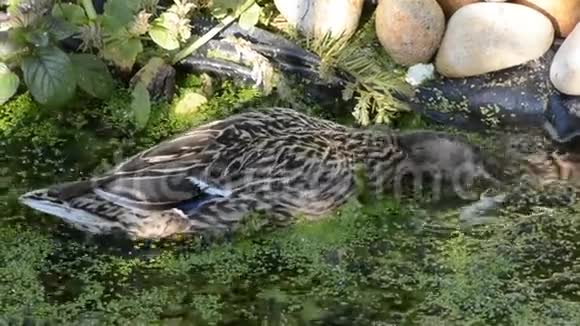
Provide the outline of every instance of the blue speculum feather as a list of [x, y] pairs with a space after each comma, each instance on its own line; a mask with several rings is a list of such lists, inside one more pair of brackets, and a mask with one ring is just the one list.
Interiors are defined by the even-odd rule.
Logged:
[[200, 196], [190, 200], [184, 201], [178, 204], [176, 207], [178, 209], [188, 216], [190, 216], [196, 213], [196, 212], [202, 205], [206, 203], [210, 200], [220, 196], [216, 195], [204, 194]]

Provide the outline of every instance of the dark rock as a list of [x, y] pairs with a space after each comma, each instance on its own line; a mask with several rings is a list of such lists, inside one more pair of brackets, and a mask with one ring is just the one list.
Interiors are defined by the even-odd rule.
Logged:
[[164, 62], [161, 58], [154, 57], [149, 60], [147, 64], [140, 69], [133, 77], [130, 82], [132, 88], [138, 83], [142, 82], [145, 84], [152, 100], [156, 101], [161, 100], [170, 100], [173, 96], [175, 92], [175, 85], [176, 71], [172, 66]]

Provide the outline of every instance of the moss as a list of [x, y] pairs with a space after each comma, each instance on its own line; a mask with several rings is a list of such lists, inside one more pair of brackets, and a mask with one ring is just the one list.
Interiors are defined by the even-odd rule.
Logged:
[[42, 284], [38, 281], [39, 270], [41, 270], [46, 257], [52, 250], [53, 244], [49, 236], [21, 227], [1, 227], [0, 232], [0, 242], [2, 246], [0, 253], [0, 289], [2, 296], [0, 302], [0, 316], [46, 317], [54, 313], [54, 307], [44, 300], [46, 294]]

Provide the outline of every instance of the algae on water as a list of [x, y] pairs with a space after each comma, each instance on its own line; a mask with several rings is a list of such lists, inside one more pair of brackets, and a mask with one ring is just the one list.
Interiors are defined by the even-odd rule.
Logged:
[[[578, 204], [572, 195], [563, 199], [552, 190], [548, 196], [522, 190], [499, 215], [496, 223], [462, 232], [457, 220], [437, 211], [424, 211], [408, 203], [400, 203], [388, 198], [362, 205], [354, 200], [328, 218], [318, 222], [303, 221], [287, 228], [264, 231], [259, 216], [249, 221], [243, 234], [212, 242], [183, 239], [134, 243], [112, 237], [89, 237], [64, 226], [56, 219], [21, 207], [15, 199], [24, 191], [58, 181], [71, 180], [105, 170], [123, 158], [193, 126], [237, 112], [247, 106], [266, 106], [279, 101], [252, 90], [236, 88], [227, 83], [193, 113], [181, 115], [173, 113], [172, 104], [157, 104], [152, 107], [151, 118], [143, 131], [137, 131], [127, 108], [130, 102], [130, 95], [122, 90], [105, 103], [78, 100], [62, 111], [49, 111], [35, 104], [28, 94], [21, 95], [0, 107], [0, 179], [0, 303], [0, 323], [51, 323], [56, 325], [174, 323], [205, 325], [246, 324], [337, 325], [405, 324], [409, 325], [448, 324], [562, 325], [580, 323], [580, 217]], [[180, 94], [198, 90], [202, 83], [196, 76], [180, 81]], [[492, 148], [492, 139], [470, 136], [472, 140], [487, 142], [486, 147]]]

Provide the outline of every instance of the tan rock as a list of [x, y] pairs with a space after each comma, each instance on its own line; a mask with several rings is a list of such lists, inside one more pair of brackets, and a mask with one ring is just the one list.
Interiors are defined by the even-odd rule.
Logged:
[[512, 67], [540, 57], [550, 48], [554, 37], [554, 29], [549, 19], [537, 11], [525, 6], [511, 3], [491, 3], [483, 2], [468, 5], [458, 10], [450, 19], [435, 61], [436, 69], [443, 75], [450, 77], [464, 77], [477, 75]]
[[558, 35], [565, 38], [572, 30], [580, 20], [580, 0], [515, 0], [514, 2], [531, 7], [543, 13], [551, 20], [554, 25]]
[[445, 19], [443, 11], [435, 0], [380, 0], [376, 10], [376, 32], [380, 42], [387, 52], [398, 64], [410, 66], [419, 63], [426, 63], [430, 61], [437, 49], [445, 29]]
[[314, 1], [302, 0], [274, 0], [275, 6], [283, 17], [287, 20], [289, 24], [305, 34], [317, 37], [321, 37], [328, 33], [335, 37], [352, 35], [358, 26], [363, 6], [364, 0], [318, 0]]
[[580, 95], [580, 24], [579, 22], [562, 44], [555, 55], [550, 68], [550, 78], [555, 87], [561, 92], [570, 95]]
[[463, 6], [473, 3], [479, 2], [479, 0], [437, 0], [444, 12], [446, 16], [447, 17], [451, 17], [453, 13]]

